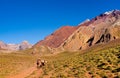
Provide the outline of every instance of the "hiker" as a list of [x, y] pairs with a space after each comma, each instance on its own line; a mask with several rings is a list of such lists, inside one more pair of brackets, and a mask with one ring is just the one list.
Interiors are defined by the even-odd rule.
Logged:
[[45, 66], [45, 62], [46, 63], [48, 62], [44, 60], [42, 60], [39, 58], [38, 60], [37, 58], [37, 63], [36, 63], [38, 68]]

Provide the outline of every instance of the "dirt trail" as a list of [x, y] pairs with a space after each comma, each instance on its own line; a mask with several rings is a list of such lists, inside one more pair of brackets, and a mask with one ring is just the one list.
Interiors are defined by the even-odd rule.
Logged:
[[[33, 73], [33, 72], [37, 70], [37, 71], [42, 72], [42, 70], [40, 68], [38, 71], [35, 65], [34, 67], [32, 67], [21, 72], [16, 75], [5, 77], [8, 78], [24, 78], [28, 76]], [[39, 72], [39, 74], [40, 74], [40, 73]]]

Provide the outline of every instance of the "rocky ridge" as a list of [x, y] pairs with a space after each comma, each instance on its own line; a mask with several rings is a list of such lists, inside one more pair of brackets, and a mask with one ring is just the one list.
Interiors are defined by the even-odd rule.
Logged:
[[112, 41], [116, 39], [120, 39], [120, 11], [118, 10], [111, 10], [113, 11], [106, 12], [97, 16], [94, 18], [90, 20], [88, 20], [82, 23], [77, 26], [72, 27], [68, 26], [63, 27], [59, 29], [52, 34], [47, 37], [43, 40], [37, 43], [35, 46], [39, 47], [41, 46], [45, 46], [50, 47], [51, 50], [55, 49], [55, 51], [59, 49], [60, 50], [66, 50], [73, 51], [85, 49], [91, 46], [98, 44], [106, 43]]

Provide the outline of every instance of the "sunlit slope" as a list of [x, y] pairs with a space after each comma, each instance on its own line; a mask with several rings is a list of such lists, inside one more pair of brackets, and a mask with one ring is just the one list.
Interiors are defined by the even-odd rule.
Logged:
[[[46, 78], [119, 78], [120, 76], [120, 45], [115, 42], [112, 42], [108, 44], [99, 45], [91, 48], [83, 52], [77, 52], [73, 53], [67, 52], [61, 53], [55, 56], [45, 57], [48, 61], [48, 64], [44, 67], [43, 68], [43, 73], [41, 77]], [[29, 78], [31, 78], [30, 76]]]

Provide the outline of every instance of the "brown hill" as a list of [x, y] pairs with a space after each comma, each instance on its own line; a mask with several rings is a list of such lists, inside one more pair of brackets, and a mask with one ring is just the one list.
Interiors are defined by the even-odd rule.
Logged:
[[86, 21], [75, 27], [66, 26], [59, 29], [49, 36], [44, 39], [46, 40], [43, 40], [37, 43], [35, 46], [47, 46], [51, 48], [55, 48], [61, 50], [59, 49], [64, 50], [74, 51], [78, 50], [85, 49], [93, 45], [102, 43], [106, 43], [115, 39], [119, 39], [120, 37], [120, 11], [118, 10], [114, 10], [112, 11], [106, 12], [94, 18], [89, 21]]

